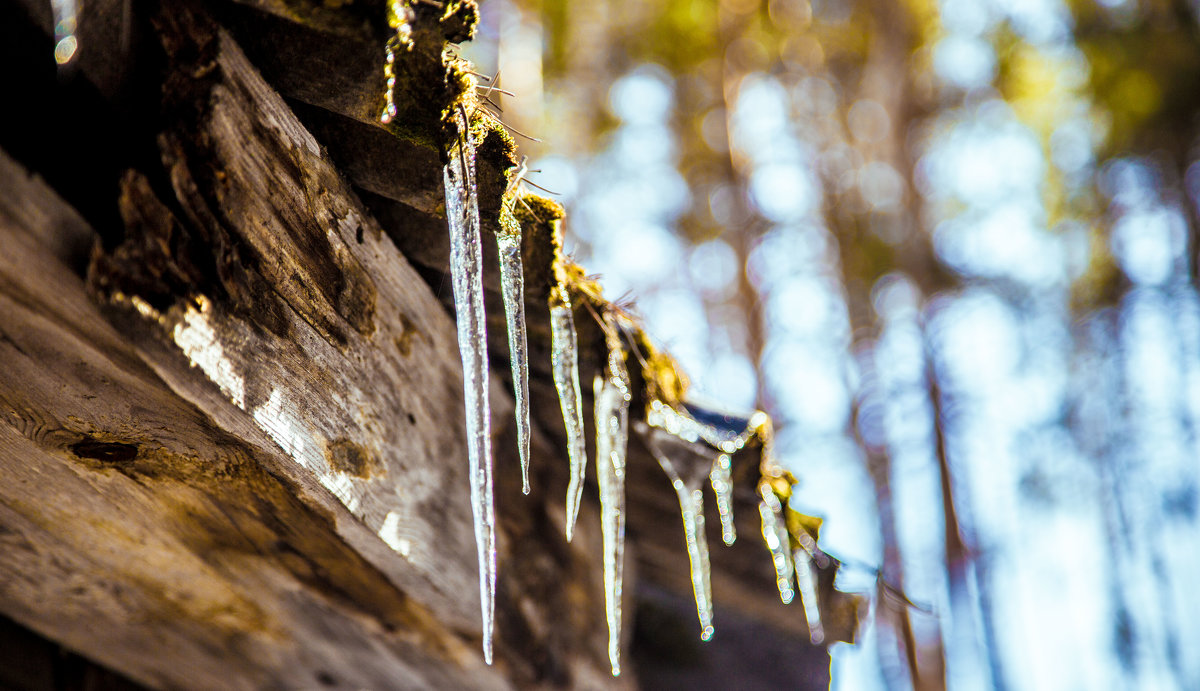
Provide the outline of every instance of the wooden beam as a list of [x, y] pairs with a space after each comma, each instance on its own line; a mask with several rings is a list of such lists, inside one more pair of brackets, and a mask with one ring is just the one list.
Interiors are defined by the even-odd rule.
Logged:
[[0, 224], [5, 252], [0, 253], [0, 413], [5, 423], [0, 426], [0, 605], [8, 616], [142, 683], [156, 687], [260, 688], [266, 686], [311, 687], [331, 681], [356, 687], [504, 685], [497, 670], [485, 668], [469, 642], [392, 580], [414, 581], [416, 574], [386, 573], [363, 556], [384, 551], [362, 547], [376, 539], [343, 506], [296, 471], [295, 462], [265, 433], [247, 422], [232, 428], [179, 395], [99, 313], [80, 280], [9, 215]]

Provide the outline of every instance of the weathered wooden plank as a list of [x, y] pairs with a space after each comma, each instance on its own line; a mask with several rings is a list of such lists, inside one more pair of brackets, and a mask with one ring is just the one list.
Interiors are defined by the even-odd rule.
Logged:
[[9, 616], [143, 683], [156, 687], [207, 688], [311, 687], [329, 681], [356, 687], [475, 685], [503, 686], [496, 672], [483, 667], [471, 645], [395, 585], [338, 534], [359, 524], [341, 505], [298, 487], [287, 477], [292, 463], [262, 432], [245, 439], [232, 435], [192, 404], [178, 397], [96, 311], [80, 280], [6, 217], [0, 225], [0, 361], [5, 362], [0, 384], [0, 554], [0, 605]]
[[[117, 302], [150, 315], [175, 346], [283, 449], [373, 531], [380, 533], [427, 581], [444, 605], [440, 611], [459, 627], [477, 627], [478, 603], [465, 594], [474, 592], [474, 541], [467, 501], [461, 406], [461, 384], [452, 322], [421, 281], [355, 201], [316, 144], [223, 33], [214, 34], [210, 46], [185, 46], [193, 27], [163, 25], [169, 51], [208, 63], [202, 79], [168, 85], [182, 109], [199, 108], [197, 118], [165, 132], [159, 142], [184, 219], [177, 222], [212, 244], [219, 283], [188, 285], [193, 300], [174, 302], [160, 312], [137, 300], [138, 288], [124, 272], [125, 263], [101, 261], [94, 267], [93, 282]], [[158, 333], [141, 340], [159, 370], [177, 367], [178, 355], [151, 350]], [[127, 186], [123, 197], [126, 217], [153, 203]], [[174, 75], [194, 75], [198, 65], [177, 65]], [[179, 385], [186, 397], [196, 388]]]

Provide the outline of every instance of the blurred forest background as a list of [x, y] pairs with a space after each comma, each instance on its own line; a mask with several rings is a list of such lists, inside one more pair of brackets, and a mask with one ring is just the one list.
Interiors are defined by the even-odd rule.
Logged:
[[841, 588], [874, 592], [877, 567], [917, 605], [880, 597], [858, 646], [834, 646], [834, 688], [1009, 689], [1200, 688], [1200, 525], [1198, 519], [1200, 420], [1200, 304], [1197, 300], [1200, 67], [1200, 3], [1190, 0], [483, 0], [481, 34], [461, 51], [518, 97], [496, 95], [507, 123], [542, 140], [522, 143], [539, 184], [555, 191], [568, 209], [568, 247], [614, 298], [623, 294], [693, 378], [694, 391], [729, 409], [764, 408], [776, 419], [782, 459], [801, 481], [793, 507], [826, 518], [822, 545], [846, 562]]

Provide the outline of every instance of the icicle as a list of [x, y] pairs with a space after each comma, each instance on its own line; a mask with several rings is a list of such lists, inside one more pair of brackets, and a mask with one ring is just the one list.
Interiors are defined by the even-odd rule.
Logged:
[[815, 645], [821, 644], [825, 637], [820, 612], [817, 591], [817, 571], [815, 567], [813, 555], [807, 550], [803, 548], [798, 548], [793, 551], [793, 561], [795, 569], [795, 578], [801, 599], [801, 604], [808, 624], [811, 642]]
[[609, 655], [613, 676], [620, 675], [620, 643], [622, 612], [621, 608], [623, 573], [625, 506], [625, 466], [628, 435], [628, 407], [632, 396], [629, 376], [624, 363], [625, 355], [614, 325], [607, 318], [608, 363], [606, 376], [597, 374], [594, 381], [596, 440], [596, 470], [600, 497], [606, 608], [609, 636]]
[[390, 0], [387, 4], [387, 21], [395, 33], [389, 37], [385, 45], [386, 57], [384, 70], [386, 79], [385, 106], [380, 118], [381, 123], [388, 124], [394, 119], [397, 113], [394, 100], [394, 90], [396, 82], [395, 62], [397, 55], [401, 50], [408, 51], [412, 49], [413, 44], [411, 36], [412, 32], [410, 23], [414, 16], [408, 0]]
[[566, 429], [570, 467], [570, 476], [566, 504], [567, 510], [565, 532], [568, 543], [572, 538], [581, 500], [586, 459], [583, 416], [580, 404], [580, 390], [578, 366], [577, 339], [571, 304], [565, 286], [552, 287], [550, 298], [552, 341], [552, 370]]
[[651, 432], [644, 435], [647, 445], [671, 481], [679, 500], [690, 566], [690, 573], [701, 630], [701, 640], [708, 641], [714, 633], [710, 562], [704, 526], [703, 493], [701, 489], [704, 477], [700, 475], [690, 478], [691, 482], [686, 483], [671, 461], [662, 451]]
[[732, 496], [733, 484], [731, 474], [731, 457], [726, 453], [722, 453], [718, 457], [710, 472], [710, 482], [715, 495], [722, 529], [722, 537], [725, 544], [730, 545], [734, 544], [736, 537], [733, 515], [733, 500]]
[[449, 162], [444, 169], [446, 211], [450, 234], [450, 259], [460, 355], [462, 359], [472, 506], [478, 554], [484, 654], [486, 663], [491, 664], [496, 572], [495, 535], [490, 427], [486, 325], [481, 267], [481, 245], [473, 144], [470, 139], [468, 117], [460, 108], [458, 142], [449, 153]]
[[651, 426], [660, 428], [688, 442], [704, 442], [726, 453], [733, 453], [742, 447], [749, 435], [744, 438], [739, 434], [697, 421], [693, 416], [658, 400], [653, 400], [647, 414], [647, 421]]
[[65, 65], [73, 58], [77, 51], [78, 45], [76, 36], [77, 12], [77, 2], [73, 0], [51, 0], [51, 6], [54, 22], [54, 38], [55, 42], [54, 51], [54, 57], [57, 65]]
[[782, 505], [769, 484], [765, 482], [759, 485], [759, 493], [762, 499], [759, 506], [763, 538], [771, 554], [777, 577], [777, 584], [781, 599], [786, 604], [790, 603], [795, 596], [791, 584], [794, 571], [789, 546], [789, 537], [782, 513]]
[[758, 411], [748, 419], [708, 410], [693, 403], [684, 403], [680, 409], [658, 400], [653, 400], [647, 412], [647, 423], [689, 443], [704, 443], [725, 455], [735, 453], [743, 448], [747, 442], [755, 436], [765, 414]]
[[530, 421], [527, 345], [527, 334], [524, 307], [524, 284], [521, 248], [522, 238], [521, 229], [511, 210], [511, 195], [515, 193], [515, 186], [510, 186], [506, 201], [502, 202], [500, 217], [500, 232], [496, 233], [498, 248], [503, 299], [506, 313], [519, 451], [521, 464], [523, 493], [530, 494], [529, 474]]

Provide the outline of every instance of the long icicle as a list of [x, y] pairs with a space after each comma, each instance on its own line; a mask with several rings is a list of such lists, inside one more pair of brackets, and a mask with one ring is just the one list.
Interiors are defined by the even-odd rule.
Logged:
[[600, 496], [606, 609], [609, 636], [608, 649], [613, 677], [620, 675], [620, 638], [621, 634], [625, 517], [625, 466], [628, 437], [628, 409], [631, 398], [631, 386], [625, 363], [625, 355], [616, 328], [607, 314], [605, 320], [608, 360], [606, 375], [597, 374], [594, 380], [594, 405], [596, 433], [596, 470]]
[[521, 465], [523, 493], [530, 494], [529, 472], [530, 416], [527, 345], [527, 333], [524, 306], [524, 289], [521, 227], [513, 215], [511, 205], [517, 191], [515, 185], [510, 187], [502, 204], [500, 215], [500, 231], [496, 235], [498, 248], [503, 300], [506, 314], [519, 452]]
[[655, 441], [651, 433], [645, 435], [647, 445], [672, 483], [679, 501], [690, 567], [690, 573], [701, 631], [701, 641], [710, 640], [714, 632], [711, 587], [711, 569], [705, 531], [705, 522], [703, 504], [703, 493], [700, 487], [689, 487]]
[[781, 599], [786, 605], [793, 600], [795, 594], [791, 584], [794, 571], [789, 545], [789, 538], [782, 512], [782, 505], [768, 482], [764, 482], [759, 485], [759, 493], [762, 500], [759, 506], [763, 538], [771, 554], [777, 577], [777, 585]]
[[820, 611], [820, 605], [817, 592], [817, 573], [812, 554], [802, 547], [798, 547], [793, 552], [793, 559], [797, 588], [801, 597], [801, 604], [808, 624], [810, 635], [810, 641], [815, 645], [821, 644], [825, 637]]
[[449, 162], [444, 169], [446, 208], [450, 234], [450, 259], [460, 355], [462, 360], [472, 508], [478, 556], [484, 656], [488, 665], [492, 664], [496, 572], [495, 529], [490, 431], [490, 409], [487, 395], [488, 373], [486, 323], [481, 265], [481, 245], [473, 144], [470, 137], [469, 120], [464, 110], [459, 109], [459, 140], [449, 153]]
[[567, 437], [570, 466], [570, 478], [566, 501], [566, 516], [565, 535], [569, 543], [572, 539], [583, 491], [583, 478], [586, 465], [586, 451], [578, 369], [577, 339], [572, 308], [567, 291], [563, 285], [552, 287], [549, 300], [550, 304], [552, 339], [552, 370], [563, 416]]
[[710, 482], [715, 496], [722, 529], [722, 540], [727, 545], [733, 545], [736, 539], [736, 531], [734, 523], [732, 490], [733, 490], [731, 459], [728, 453], [722, 453], [717, 458], [710, 473]]

